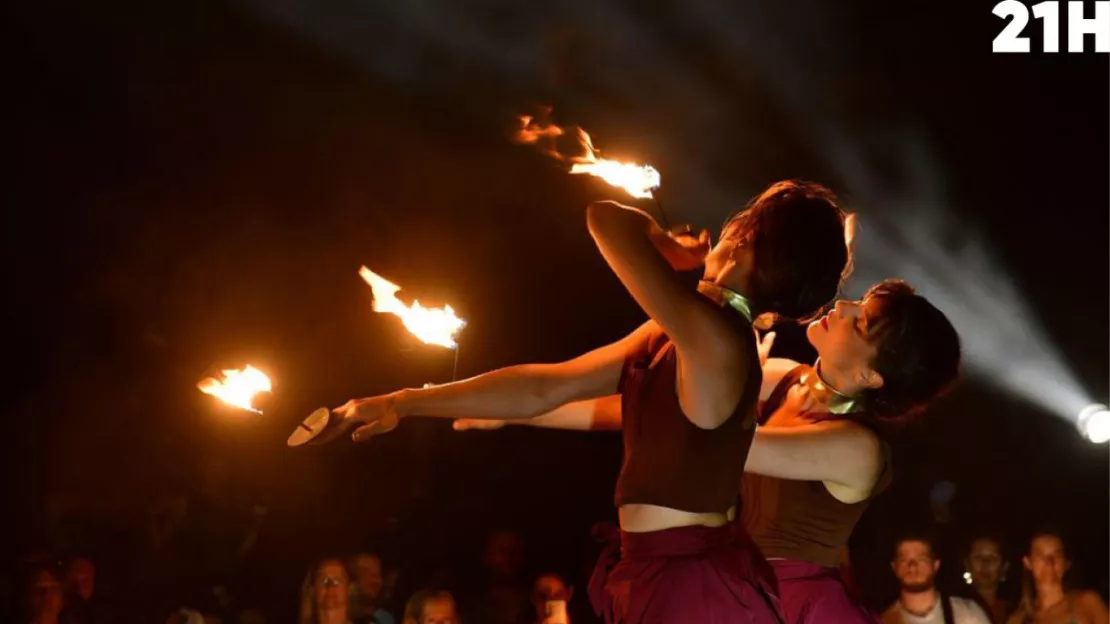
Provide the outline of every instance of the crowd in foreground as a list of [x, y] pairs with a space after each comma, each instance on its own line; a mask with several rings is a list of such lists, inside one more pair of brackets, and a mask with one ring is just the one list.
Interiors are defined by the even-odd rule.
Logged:
[[[263, 607], [243, 607], [221, 587], [210, 588], [207, 596], [191, 603], [183, 597], [180, 607], [161, 614], [144, 612], [141, 600], [106, 594], [98, 583], [96, 563], [85, 556], [70, 557], [58, 565], [44, 559], [26, 561], [9, 617], [20, 624], [105, 624], [111, 622], [185, 624], [264, 624], [268, 622], [295, 622], [299, 624], [578, 624], [600, 622], [582, 592], [576, 592], [563, 575], [551, 571], [525, 578], [522, 543], [516, 532], [491, 533], [484, 551], [479, 582], [468, 582], [443, 571], [421, 580], [429, 585], [405, 592], [402, 586], [413, 581], [402, 567], [383, 566], [382, 558], [371, 552], [321, 558], [307, 570], [299, 596], [286, 596], [269, 604], [288, 603], [286, 612], [269, 612]], [[1071, 564], [1062, 538], [1056, 532], [1042, 531], [1031, 536], [1020, 562], [1008, 562], [1002, 542], [990, 536], [971, 540], [960, 563], [968, 586], [945, 592], [936, 583], [941, 565], [933, 539], [925, 534], [907, 534], [892, 545], [891, 571], [901, 587], [898, 596], [885, 611], [866, 616], [882, 624], [1101, 624], [1107, 622], [1107, 607], [1099, 593], [1071, 587], [1067, 580]], [[851, 590], [871, 580], [858, 578], [845, 566], [839, 571]], [[1007, 577], [1020, 576], [1020, 590], [1008, 593]]]

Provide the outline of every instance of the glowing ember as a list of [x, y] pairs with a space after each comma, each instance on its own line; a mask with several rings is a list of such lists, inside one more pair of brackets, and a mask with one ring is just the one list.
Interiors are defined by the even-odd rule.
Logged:
[[661, 186], [661, 177], [659, 172], [649, 165], [642, 165], [598, 158], [599, 150], [593, 147], [589, 134], [581, 128], [577, 129], [578, 141], [583, 150], [583, 155], [568, 157], [560, 153], [555, 144], [556, 140], [565, 134], [564, 130], [556, 125], [540, 123], [530, 116], [520, 116], [521, 128], [514, 137], [515, 142], [526, 144], [537, 144], [544, 142], [543, 150], [549, 155], [562, 161], [568, 161], [572, 163], [570, 174], [589, 174], [600, 178], [611, 185], [623, 189], [632, 196], [638, 198], [652, 198], [654, 190]]
[[457, 316], [449, 305], [439, 308], [425, 308], [415, 299], [411, 305], [404, 304], [395, 295], [401, 288], [369, 270], [363, 265], [358, 273], [373, 291], [373, 311], [380, 313], [390, 313], [399, 317], [407, 329], [422, 342], [450, 348], [457, 348], [456, 338], [467, 322]]
[[204, 393], [215, 397], [229, 405], [260, 414], [262, 411], [253, 406], [253, 401], [256, 395], [261, 392], [272, 392], [272, 385], [270, 379], [262, 372], [249, 365], [241, 370], [230, 369], [222, 371], [222, 379], [212, 378], [205, 378], [196, 385]]

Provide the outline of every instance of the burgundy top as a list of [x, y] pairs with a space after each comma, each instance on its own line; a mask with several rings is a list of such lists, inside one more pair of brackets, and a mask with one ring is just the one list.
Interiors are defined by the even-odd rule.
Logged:
[[618, 507], [627, 504], [650, 504], [695, 513], [725, 512], [736, 503], [741, 477], [755, 430], [755, 414], [762, 378], [754, 337], [750, 324], [735, 310], [725, 307], [720, 309], [744, 340], [745, 385], [734, 412], [723, 424], [715, 429], [700, 429], [685, 416], [680, 406], [676, 389], [677, 356], [674, 344], [662, 332], [651, 335], [644, 347], [626, 357], [619, 388], [622, 398], [622, 428], [624, 459], [616, 487], [615, 502]]
[[[831, 495], [821, 481], [801, 481], [781, 479], [750, 473], [743, 476], [741, 521], [765, 557], [798, 560], [832, 567], [838, 565], [852, 531], [869, 504], [870, 498], [853, 504], [843, 503]], [[764, 422], [782, 403], [788, 391], [810, 367], [802, 365], [795, 368], [783, 377], [761, 410], [760, 422]], [[871, 496], [876, 495], [888, 486], [892, 478], [888, 447], [884, 442], [885, 465]], [[867, 426], [858, 415], [813, 414], [811, 420], [849, 420]]]

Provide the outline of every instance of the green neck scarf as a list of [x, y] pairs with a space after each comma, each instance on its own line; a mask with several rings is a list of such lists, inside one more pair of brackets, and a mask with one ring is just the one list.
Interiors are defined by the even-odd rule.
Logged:
[[845, 395], [826, 383], [820, 376], [820, 360], [819, 358], [810, 371], [802, 375], [801, 382], [807, 387], [814, 399], [825, 405], [829, 413], [838, 414], [846, 414], [863, 410], [863, 400], [858, 397], [852, 397]]
[[707, 289], [712, 291], [718, 294], [723, 302], [736, 311], [750, 324], [753, 322], [754, 316], [751, 303], [749, 299], [737, 292], [712, 282], [703, 279], [699, 288], [703, 293]]

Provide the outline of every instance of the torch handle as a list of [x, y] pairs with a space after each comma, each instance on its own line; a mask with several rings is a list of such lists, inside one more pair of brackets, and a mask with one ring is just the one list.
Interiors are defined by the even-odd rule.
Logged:
[[657, 195], [653, 193], [652, 198], [656, 204], [659, 215], [660, 223], [661, 227], [667, 232], [672, 231], [667, 218], [666, 213], [660, 200]]
[[453, 363], [451, 381], [453, 382], [457, 380], [458, 367], [459, 359], [459, 353], [461, 345], [460, 343], [456, 343], [454, 351]]

